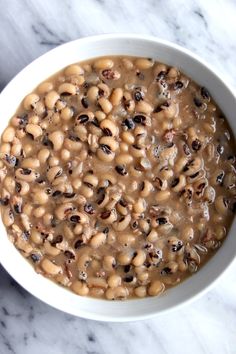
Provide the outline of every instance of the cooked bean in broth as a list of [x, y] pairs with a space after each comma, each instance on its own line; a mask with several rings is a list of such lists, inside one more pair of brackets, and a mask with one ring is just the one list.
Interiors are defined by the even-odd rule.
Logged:
[[10, 240], [31, 263], [37, 272], [70, 289], [79, 295], [110, 299], [125, 299], [136, 297], [156, 296], [198, 271], [205, 262], [215, 254], [225, 238], [232, 222], [236, 204], [235, 176], [235, 150], [234, 139], [224, 116], [206, 88], [201, 87], [176, 68], [149, 59], [119, 56], [99, 58], [71, 65], [42, 83], [26, 97], [2, 134], [0, 152], [1, 208], [2, 218]]

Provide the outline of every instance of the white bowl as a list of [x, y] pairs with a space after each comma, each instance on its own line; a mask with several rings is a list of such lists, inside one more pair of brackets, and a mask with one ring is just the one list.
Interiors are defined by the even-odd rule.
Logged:
[[[99, 36], [89, 37], [73, 41], [53, 49], [30, 64], [13, 79], [2, 92], [0, 96], [0, 134], [16, 110], [22, 99], [42, 81], [69, 64], [98, 56], [111, 55], [125, 55], [150, 57], [162, 62], [179, 67], [185, 73], [202, 86], [206, 86], [214, 99], [222, 109], [229, 122], [234, 133], [236, 132], [236, 122], [235, 118], [236, 104], [235, 96], [232, 91], [211, 68], [198, 57], [189, 51], [174, 44], [148, 36], [119, 34], [115, 35], [108, 34]], [[195, 298], [209, 288], [229, 266], [236, 256], [236, 223], [234, 222], [224, 243], [215, 256], [197, 273], [179, 285], [165, 292], [162, 296], [121, 302], [101, 300], [78, 296], [36, 273], [31, 265], [26, 261], [9, 241], [3, 225], [0, 221], [0, 261], [9, 274], [21, 285], [32, 294], [53, 307], [77, 316], [90, 319], [108, 321], [128, 321], [149, 318], [158, 314], [169, 311]]]

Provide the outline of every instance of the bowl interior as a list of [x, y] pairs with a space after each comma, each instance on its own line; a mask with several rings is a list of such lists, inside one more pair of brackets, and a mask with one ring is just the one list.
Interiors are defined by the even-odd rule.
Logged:
[[[214, 72], [198, 58], [184, 49], [170, 43], [152, 38], [133, 35], [104, 35], [80, 39], [63, 45], [47, 53], [33, 62], [18, 74], [0, 94], [0, 134], [16, 110], [22, 99], [42, 81], [69, 64], [95, 57], [107, 55], [126, 55], [151, 57], [161, 62], [176, 66], [199, 84], [208, 88], [212, 96], [224, 113], [234, 133], [236, 129], [235, 111], [236, 103], [234, 94]], [[124, 321], [147, 318], [159, 313], [167, 311], [189, 300], [198, 295], [211, 285], [235, 258], [236, 240], [234, 236], [236, 225], [234, 221], [229, 234], [223, 245], [212, 259], [197, 273], [176, 287], [169, 290], [157, 298], [147, 298], [140, 300], [129, 300], [125, 302], [100, 300], [78, 296], [35, 273], [33, 269], [8, 240], [3, 224], [0, 221], [0, 261], [5, 268], [24, 288], [43, 301], [59, 309], [78, 316], [97, 320]]]

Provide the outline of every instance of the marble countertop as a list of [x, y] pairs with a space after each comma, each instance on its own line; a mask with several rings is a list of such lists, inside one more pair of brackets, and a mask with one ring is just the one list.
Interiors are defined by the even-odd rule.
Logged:
[[[85, 1], [73, 0], [52, 0], [48, 1], [18, 0], [0, 1], [0, 91], [11, 78], [22, 68], [43, 53], [64, 42], [84, 36], [101, 33], [120, 32], [129, 32], [153, 35], [173, 41], [196, 52], [209, 62], [236, 88], [236, 69], [235, 65], [236, 53], [236, 2], [232, 0], [144, 0], [89, 0]], [[193, 303], [167, 315], [163, 315], [151, 320], [133, 323], [119, 324], [100, 323], [76, 318], [53, 309], [33, 297], [23, 289], [0, 267], [0, 354], [66, 354], [120, 354], [143, 354], [144, 352], [186, 354], [184, 353], [229, 354], [236, 353], [236, 264], [234, 264], [217, 285], [209, 292]]]

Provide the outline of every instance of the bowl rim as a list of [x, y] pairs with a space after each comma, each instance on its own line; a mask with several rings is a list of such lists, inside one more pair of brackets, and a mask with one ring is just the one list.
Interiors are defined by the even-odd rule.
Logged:
[[[190, 59], [193, 59], [202, 65], [223, 84], [236, 101], [236, 93], [232, 86], [227, 81], [222, 73], [218, 73], [218, 70], [213, 67], [198, 55], [187, 49], [179, 45], [163, 39], [153, 36], [128, 33], [108, 33], [106, 34], [87, 36], [67, 42], [48, 51], [34, 60], [15, 75], [0, 93], [0, 101], [2, 96], [3, 95], [7, 95], [17, 76], [23, 76], [27, 72], [29, 68], [34, 66], [38, 62], [47, 57], [49, 53], [55, 53], [59, 50], [65, 49], [69, 45], [73, 45], [73, 43], [92, 43], [95, 41], [115, 39], [143, 40], [152, 43], [161, 44], [167, 47], [182, 53], [183, 55], [187, 55]], [[94, 315], [92, 311], [88, 313], [84, 313], [76, 314], [69, 310], [56, 305], [41, 293], [40, 294], [36, 291], [32, 291], [28, 282], [22, 278], [20, 279], [16, 277], [13, 270], [9, 265], [5, 258], [1, 256], [1, 249], [0, 251], [0, 263], [7, 272], [25, 289], [30, 293], [45, 303], [57, 309], [75, 316], [87, 319], [114, 322], [124, 322], [148, 319], [158, 315], [165, 314], [178, 309], [183, 306], [191, 303], [210, 290], [221, 278], [229, 269], [233, 262], [235, 262], [236, 254], [227, 265], [223, 271], [222, 271], [212, 280], [199, 291], [195, 295], [191, 295], [188, 299], [183, 299], [178, 302], [178, 304], [173, 304], [166, 308], [142, 315], [122, 316], [124, 317], [104, 315]], [[106, 300], [98, 300], [102, 302]], [[142, 302], [142, 299], [137, 300]]]

